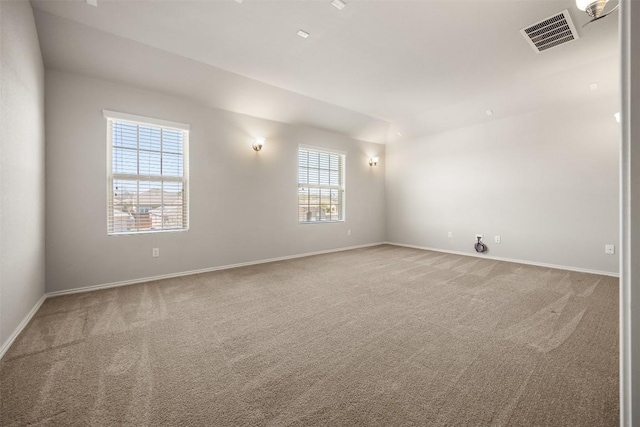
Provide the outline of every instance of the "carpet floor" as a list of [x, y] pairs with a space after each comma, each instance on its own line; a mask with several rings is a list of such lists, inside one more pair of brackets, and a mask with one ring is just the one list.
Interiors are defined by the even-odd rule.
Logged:
[[384, 245], [368, 248], [251, 266], [47, 299], [0, 363], [0, 425], [265, 426], [618, 426], [618, 279], [614, 278]]

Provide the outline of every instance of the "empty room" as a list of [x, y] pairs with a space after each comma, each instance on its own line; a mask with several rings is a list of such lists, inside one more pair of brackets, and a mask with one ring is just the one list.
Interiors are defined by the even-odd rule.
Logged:
[[639, 299], [640, 207], [640, 134], [640, 4], [630, 0], [149, 0], [0, 0], [0, 425], [265, 426], [634, 426], [640, 409]]

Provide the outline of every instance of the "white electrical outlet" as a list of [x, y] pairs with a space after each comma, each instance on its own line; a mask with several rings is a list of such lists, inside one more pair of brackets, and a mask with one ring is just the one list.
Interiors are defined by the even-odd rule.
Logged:
[[481, 234], [475, 234], [475, 239], [477, 240], [479, 238], [482, 240], [483, 239], [483, 235]]
[[494, 240], [496, 244], [500, 244], [501, 242], [501, 236], [497, 235], [494, 238]]
[[351, 236], [351, 229], [348, 229], [347, 231], [347, 235], [350, 236]]
[[449, 231], [448, 234], [448, 238], [452, 238], [453, 236], [453, 232]]
[[159, 248], [153, 248], [152, 251], [152, 257], [154, 257], [155, 258], [160, 256]]
[[608, 254], [614, 255], [615, 253], [615, 245], [610, 244], [606, 244], [605, 247], [605, 253]]

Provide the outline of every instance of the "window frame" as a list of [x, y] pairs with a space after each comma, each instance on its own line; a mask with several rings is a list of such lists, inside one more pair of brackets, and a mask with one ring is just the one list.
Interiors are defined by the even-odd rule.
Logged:
[[[190, 125], [187, 124], [108, 110], [103, 110], [103, 116], [106, 120], [107, 147], [107, 218], [107, 225], [106, 230], [108, 236], [129, 236], [145, 234], [184, 232], [190, 230], [189, 163], [189, 147]], [[122, 179], [140, 182], [149, 180], [165, 182], [174, 182], [182, 184], [182, 207], [183, 219], [181, 228], [162, 229], [158, 230], [114, 231], [113, 223], [114, 190], [113, 185], [115, 179]], [[113, 156], [114, 152], [113, 139], [113, 124], [116, 122], [128, 123], [136, 125], [149, 126], [182, 132], [182, 176], [174, 177], [167, 175], [147, 175], [143, 174], [113, 173]], [[140, 150], [138, 141], [137, 153]]]
[[[347, 152], [339, 150], [324, 147], [302, 144], [298, 144], [296, 160], [297, 166], [296, 170], [297, 180], [297, 191], [298, 225], [319, 224], [341, 223], [346, 221], [346, 170]], [[311, 187], [321, 189], [336, 189], [341, 192], [341, 206], [340, 219], [329, 219], [314, 221], [300, 221], [300, 187]], [[332, 155], [336, 155], [341, 158], [342, 166], [340, 172], [340, 181], [341, 185], [336, 186], [317, 184], [308, 184], [300, 183], [300, 177], [299, 173], [300, 167], [300, 152], [301, 150]]]

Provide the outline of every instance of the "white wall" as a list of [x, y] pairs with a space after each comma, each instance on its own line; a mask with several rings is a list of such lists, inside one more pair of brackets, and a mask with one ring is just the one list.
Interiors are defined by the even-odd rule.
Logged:
[[[387, 241], [475, 254], [473, 247], [475, 233], [485, 234], [484, 241], [489, 247], [489, 256], [613, 273], [618, 273], [618, 256], [604, 255], [604, 244], [618, 244], [618, 217], [619, 127], [612, 116], [620, 107], [615, 97], [580, 106], [563, 106], [433, 135], [418, 139], [390, 144], [386, 147]], [[502, 244], [492, 242], [495, 235], [501, 235]], [[447, 238], [449, 230], [453, 232], [453, 238]]]
[[[366, 161], [372, 156], [379, 156], [384, 164], [384, 146], [355, 140], [337, 134], [306, 127], [294, 126], [210, 108], [191, 101], [68, 73], [46, 70], [47, 198], [47, 291], [51, 292], [318, 251], [368, 244], [384, 241], [384, 167], [371, 168]], [[127, 236], [106, 236], [106, 122], [102, 115], [102, 109], [118, 111], [190, 124], [190, 230], [186, 232], [162, 233]], [[297, 144], [313, 145], [346, 151], [346, 221], [342, 223], [299, 225], [297, 221]], [[258, 154], [250, 148], [254, 135], [266, 136], [266, 146]], [[160, 248], [161, 258], [151, 258], [152, 247]]]
[[0, 218], [0, 354], [20, 324], [43, 296], [45, 287], [44, 216], [45, 201], [44, 180], [44, 72], [32, 10], [27, 1], [0, 2]]

